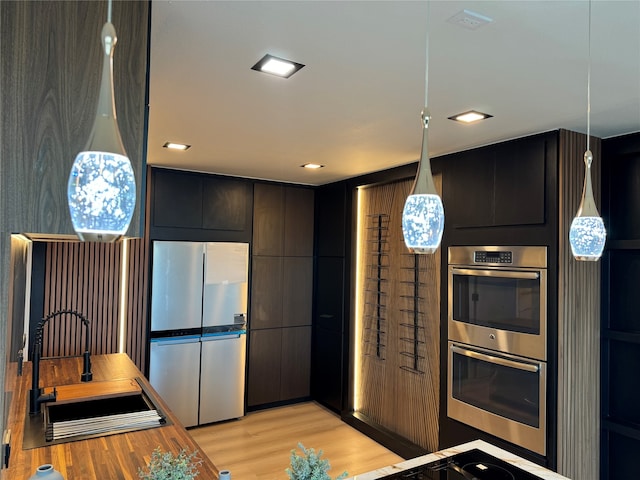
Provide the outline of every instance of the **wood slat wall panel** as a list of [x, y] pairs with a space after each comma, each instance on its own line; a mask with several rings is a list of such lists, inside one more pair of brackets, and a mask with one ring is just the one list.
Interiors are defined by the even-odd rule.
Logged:
[[[387, 429], [430, 451], [438, 449], [439, 384], [440, 255], [409, 255], [404, 242], [401, 229], [401, 212], [413, 181], [406, 181], [368, 187], [363, 190], [360, 196], [361, 229], [359, 233], [361, 253], [359, 269], [364, 293], [355, 297], [360, 298], [363, 326], [376, 317], [372, 309], [378, 298], [372, 287], [372, 265], [379, 257], [375, 254], [376, 242], [371, 242], [371, 234], [376, 230], [367, 220], [383, 214], [388, 221], [381, 270], [384, 280], [382, 284], [384, 308], [383, 337], [384, 346], [377, 357], [371, 330], [363, 330], [360, 384], [360, 412]], [[417, 349], [420, 357], [415, 364], [414, 359], [400, 352], [410, 353], [412, 349], [403, 338], [414, 338], [412, 329], [403, 325], [414, 323], [414, 277], [416, 267], [418, 271], [418, 287], [417, 320], [419, 327], [417, 338], [422, 342]], [[435, 180], [437, 188], [441, 190], [441, 177], [437, 176]]]
[[[91, 323], [91, 354], [117, 353], [119, 349], [119, 330], [121, 275], [123, 242], [109, 244], [73, 242], [48, 242], [46, 251], [44, 309], [44, 316], [60, 310], [74, 310], [84, 315]], [[148, 284], [148, 250], [145, 240], [136, 238], [126, 240], [128, 251], [125, 313], [126, 325], [124, 350], [142, 372], [146, 364], [146, 341], [147, 325], [146, 299]], [[49, 321], [44, 331], [43, 356], [57, 356], [76, 355], [84, 351], [84, 334], [74, 315], [64, 315], [57, 319]]]
[[[74, 310], [85, 316], [90, 321], [91, 335], [91, 353], [117, 353], [118, 314], [119, 314], [118, 296], [120, 281], [121, 243], [107, 244], [71, 242], [49, 242], [46, 249], [44, 317], [59, 310]], [[43, 356], [58, 356], [79, 355], [84, 349], [84, 331], [77, 318], [72, 315], [64, 315], [50, 320], [45, 327], [43, 341]]]
[[[585, 480], [595, 480], [599, 479], [600, 399], [600, 295], [601, 267], [600, 262], [578, 262], [573, 258], [568, 239], [571, 222], [577, 211], [581, 198], [584, 175], [584, 164], [583, 157], [586, 145], [586, 135], [561, 130], [560, 143], [561, 164], [559, 175], [560, 190], [559, 247], [558, 356], [558, 472], [570, 478]], [[601, 143], [599, 139], [592, 138], [590, 147], [594, 155], [592, 167], [592, 180], [597, 203], [599, 204]]]

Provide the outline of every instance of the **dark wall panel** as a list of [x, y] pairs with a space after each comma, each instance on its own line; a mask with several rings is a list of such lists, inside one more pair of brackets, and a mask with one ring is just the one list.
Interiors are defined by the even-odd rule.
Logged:
[[[102, 65], [101, 30], [107, 18], [107, 2], [50, 1], [18, 2], [0, 2], [2, 75], [1, 81], [3, 122], [2, 126], [3, 198], [3, 208], [10, 208], [9, 223], [11, 232], [73, 233], [67, 205], [67, 180], [74, 157], [86, 146], [96, 113]], [[137, 184], [137, 204], [128, 234], [140, 236], [143, 185], [146, 107], [145, 102], [147, 61], [149, 1], [114, 2], [112, 22], [116, 28], [118, 40], [114, 58], [115, 101], [122, 140], [133, 166]]]

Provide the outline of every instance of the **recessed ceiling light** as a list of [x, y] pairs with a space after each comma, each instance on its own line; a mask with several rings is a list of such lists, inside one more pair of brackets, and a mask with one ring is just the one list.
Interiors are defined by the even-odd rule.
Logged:
[[475, 111], [474, 110], [466, 112], [449, 117], [448, 119], [465, 123], [471, 123], [493, 117], [491, 115]]
[[250, 69], [275, 75], [284, 78], [288, 78], [305, 66], [306, 65], [273, 56], [268, 53]]
[[301, 165], [301, 167], [309, 169], [318, 169], [324, 167], [324, 165], [317, 164], [313, 163], [309, 163]]
[[171, 142], [167, 142], [162, 146], [165, 148], [177, 150], [185, 150], [190, 149], [191, 145], [175, 143]]

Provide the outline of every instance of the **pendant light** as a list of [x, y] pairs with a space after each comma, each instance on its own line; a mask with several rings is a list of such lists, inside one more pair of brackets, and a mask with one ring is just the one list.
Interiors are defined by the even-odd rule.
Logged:
[[601, 256], [604, 249], [606, 237], [606, 232], [603, 221], [598, 212], [593, 194], [591, 178], [591, 167], [594, 156], [590, 150], [590, 113], [591, 109], [590, 96], [591, 70], [591, 1], [589, 1], [588, 50], [587, 93], [587, 144], [584, 156], [585, 172], [583, 191], [580, 205], [570, 228], [569, 237], [572, 253], [576, 260], [587, 261], [597, 261]]
[[73, 227], [81, 241], [113, 242], [126, 233], [135, 208], [136, 198], [136, 189], [133, 168], [124, 148], [118, 128], [114, 98], [113, 73], [113, 62], [114, 50], [117, 40], [115, 28], [111, 22], [112, 1], [108, 0], [107, 20], [102, 29], [101, 36], [103, 55], [102, 73], [97, 111], [92, 130], [86, 146], [76, 157], [71, 170], [68, 183], [68, 201]]
[[[422, 125], [422, 147], [417, 174], [410, 193], [405, 202], [402, 217], [402, 228], [405, 244], [412, 253], [421, 254], [431, 254], [437, 251], [440, 244], [444, 228], [444, 211], [442, 201], [436, 190], [433, 180], [428, 152], [428, 129], [430, 118], [427, 102], [428, 97], [429, 37], [427, 30], [426, 39], [425, 97], [425, 106], [421, 113]], [[427, 1], [427, 13], [429, 8]]]

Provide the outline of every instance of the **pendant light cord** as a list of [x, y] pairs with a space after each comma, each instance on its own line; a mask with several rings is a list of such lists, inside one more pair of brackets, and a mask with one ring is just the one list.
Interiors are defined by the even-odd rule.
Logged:
[[427, 0], [426, 3], [427, 12], [426, 17], [426, 38], [425, 42], [426, 46], [426, 55], [425, 76], [425, 106], [428, 106], [428, 89], [429, 67], [429, 0]]
[[589, 0], [588, 19], [588, 55], [587, 78], [587, 150], [590, 150], [590, 130], [591, 96], [591, 12], [592, 4], [591, 0]]
[[108, 0], [107, 18], [107, 22], [110, 23], [112, 23], [112, 0]]

